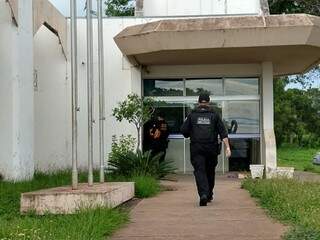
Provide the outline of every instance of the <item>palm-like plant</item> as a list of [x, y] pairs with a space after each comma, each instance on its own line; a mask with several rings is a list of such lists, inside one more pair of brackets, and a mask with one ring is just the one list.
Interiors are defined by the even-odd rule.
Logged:
[[151, 156], [151, 151], [143, 152], [139, 150], [136, 153], [132, 151], [125, 153], [121, 152], [115, 153], [109, 161], [110, 171], [115, 174], [124, 176], [128, 177], [137, 176], [151, 176], [159, 178], [163, 177], [175, 171], [171, 161], [167, 161], [161, 162], [159, 161], [163, 153], [158, 154], [155, 156]]

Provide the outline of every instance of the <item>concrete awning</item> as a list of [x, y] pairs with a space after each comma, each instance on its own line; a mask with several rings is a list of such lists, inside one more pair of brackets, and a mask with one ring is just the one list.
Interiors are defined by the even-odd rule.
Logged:
[[304, 72], [319, 63], [320, 59], [320, 17], [303, 14], [287, 15], [249, 16], [215, 17], [205, 18], [171, 19], [157, 21], [129, 27], [120, 32], [114, 39], [120, 49], [134, 65], [168, 65], [201, 64], [235, 64], [258, 63], [266, 61], [272, 61], [274, 65], [274, 75], [286, 75]]

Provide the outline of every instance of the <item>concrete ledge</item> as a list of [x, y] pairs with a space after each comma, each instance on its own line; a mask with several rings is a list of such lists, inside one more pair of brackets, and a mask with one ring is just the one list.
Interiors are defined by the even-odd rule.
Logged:
[[292, 167], [279, 167], [275, 168], [267, 168], [266, 175], [267, 179], [276, 178], [283, 178], [292, 179], [294, 175], [294, 168]]
[[71, 186], [54, 188], [21, 194], [21, 205], [20, 209], [21, 213], [26, 213], [30, 211], [35, 211], [39, 216], [47, 213], [56, 214], [70, 214], [74, 213], [78, 210], [84, 208], [109, 207], [115, 207], [129, 200], [134, 197], [134, 182], [115, 182], [113, 183], [94, 184], [94, 187], [89, 187], [86, 183], [80, 184], [78, 190], [72, 190]]

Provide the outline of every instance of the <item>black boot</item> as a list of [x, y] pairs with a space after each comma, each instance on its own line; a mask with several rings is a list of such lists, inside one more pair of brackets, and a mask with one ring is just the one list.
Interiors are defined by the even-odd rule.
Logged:
[[202, 195], [200, 198], [200, 200], [199, 205], [202, 206], [207, 206], [207, 204], [208, 200], [206, 195]]

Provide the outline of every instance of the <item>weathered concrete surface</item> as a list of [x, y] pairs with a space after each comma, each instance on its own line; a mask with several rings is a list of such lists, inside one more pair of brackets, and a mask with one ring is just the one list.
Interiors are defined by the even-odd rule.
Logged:
[[288, 15], [246, 16], [235, 16], [196, 18], [168, 19], [127, 27], [114, 38], [119, 48], [133, 64], [150, 65], [177, 65], [200, 64], [243, 64], [267, 62], [274, 62], [274, 75], [286, 75], [304, 72], [317, 64], [320, 60], [320, 17], [303, 14], [292, 14]]
[[134, 183], [131, 182], [113, 183], [96, 184], [92, 187], [90, 187], [86, 184], [80, 184], [78, 190], [72, 190], [71, 186], [65, 187], [61, 187], [37, 191], [36, 192], [24, 193], [21, 196], [21, 206], [20, 210], [23, 214], [29, 211], [34, 211], [40, 215], [47, 213], [60, 214], [68, 214], [73, 213], [82, 208], [107, 207], [115, 207], [129, 200], [134, 197]]
[[320, 182], [320, 174], [310, 172], [296, 171], [294, 173], [294, 179], [305, 182]]
[[[47, 0], [33, 0], [32, 3], [33, 11], [32, 9], [33, 19], [33, 34], [35, 35], [41, 26], [44, 25], [55, 34], [56, 34], [62, 47], [65, 57], [67, 54], [67, 21], [65, 17]], [[23, 23], [19, 23], [19, 18], [18, 14], [19, 2], [18, 0], [8, 0], [8, 2], [12, 12], [12, 17], [17, 25], [21, 24]]]
[[171, 182], [168, 184], [177, 187], [177, 191], [169, 191], [161, 193], [158, 197], [142, 200], [131, 213], [132, 221], [128, 226], [115, 234], [112, 239], [117, 240], [190, 240], [196, 239], [201, 240], [270, 240], [281, 239], [281, 235], [285, 232], [286, 227], [268, 218], [263, 210], [257, 206], [255, 201], [250, 197], [248, 192], [240, 188], [240, 181], [222, 176], [218, 177], [216, 192], [216, 200], [205, 207], [198, 207], [198, 201], [192, 176], [182, 176], [177, 183]]

